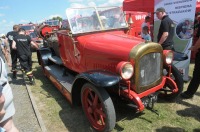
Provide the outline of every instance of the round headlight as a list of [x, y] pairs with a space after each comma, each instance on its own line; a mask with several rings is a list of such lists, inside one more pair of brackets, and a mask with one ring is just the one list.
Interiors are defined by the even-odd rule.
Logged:
[[117, 68], [119, 73], [124, 80], [127, 80], [131, 78], [134, 72], [134, 69], [132, 64], [128, 62], [122, 62], [118, 64]]
[[173, 59], [173, 55], [172, 51], [169, 52], [164, 55], [166, 55], [165, 60], [166, 64], [172, 64]]

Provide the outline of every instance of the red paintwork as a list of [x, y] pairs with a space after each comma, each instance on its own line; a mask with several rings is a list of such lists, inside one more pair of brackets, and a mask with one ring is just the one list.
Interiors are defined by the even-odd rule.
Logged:
[[[130, 35], [134, 36], [142, 38], [141, 37], [141, 30], [142, 32], [141, 27], [142, 23], [145, 21], [145, 17], [149, 15], [148, 14], [147, 12], [142, 12], [130, 11], [126, 11], [126, 19], [128, 22], [129, 14], [131, 14], [131, 17], [133, 21], [133, 24], [130, 25], [131, 30], [130, 31], [129, 35]], [[150, 24], [149, 27], [150, 29]]]
[[53, 29], [52, 28], [48, 26], [44, 26], [41, 32], [41, 34], [44, 38], [47, 34], [52, 33]]
[[[134, 11], [149, 12], [154, 12], [154, 0], [124, 0], [123, 3], [123, 10], [126, 11]], [[200, 10], [200, 1], [197, 0], [196, 7], [196, 12], [199, 12]], [[159, 4], [159, 0], [157, 0], [158, 2]]]
[[154, 0], [124, 0], [123, 3], [123, 10], [128, 11], [134, 11], [149, 12], [153, 12], [154, 10]]
[[116, 65], [121, 61], [128, 61], [129, 59], [129, 54], [131, 49], [136, 45], [144, 41], [140, 39], [132, 36], [128, 36], [122, 31], [115, 31], [99, 33], [95, 33], [93, 34], [74, 37], [72, 38], [77, 41], [76, 44], [79, 55], [76, 58], [74, 55], [74, 48], [72, 43], [73, 43], [70, 37], [62, 35], [64, 32], [66, 35], [66, 31], [62, 32], [58, 32], [58, 37], [60, 46], [60, 50], [61, 58], [63, 61], [64, 65], [68, 67], [70, 69], [79, 73], [84, 72], [89, 70], [102, 69], [106, 69], [115, 73], [116, 71]]
[[198, 0], [197, 0], [196, 7], [196, 12], [200, 12], [200, 1]]

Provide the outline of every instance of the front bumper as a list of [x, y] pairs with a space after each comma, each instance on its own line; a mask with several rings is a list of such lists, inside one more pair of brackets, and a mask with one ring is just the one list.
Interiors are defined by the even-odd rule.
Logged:
[[142, 102], [142, 98], [143, 98], [152, 94], [156, 92], [157, 92], [163, 88], [164, 88], [164, 87], [166, 83], [171, 85], [172, 89], [171, 89], [173, 93], [174, 93], [178, 92], [178, 88], [176, 84], [170, 77], [165, 76], [161, 78], [163, 79], [162, 80], [160, 84], [154, 87], [143, 92], [138, 94], [135, 92], [131, 90], [130, 91], [130, 86], [128, 89], [124, 89], [120, 91], [120, 94], [125, 97], [132, 101], [133, 101], [133, 103], [137, 105], [138, 112], [139, 111], [143, 111], [145, 107], [144, 103]]

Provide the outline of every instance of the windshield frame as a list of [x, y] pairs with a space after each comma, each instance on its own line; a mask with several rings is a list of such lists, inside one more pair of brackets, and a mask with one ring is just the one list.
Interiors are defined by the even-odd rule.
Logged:
[[[72, 34], [79, 34], [95, 32], [109, 31], [112, 30], [127, 29], [128, 27], [128, 25], [126, 21], [124, 12], [123, 12], [121, 7], [115, 6], [112, 6], [108, 7], [93, 7], [75, 8], [68, 8], [66, 11], [67, 18], [71, 31]], [[118, 13], [119, 11], [119, 14], [116, 13], [116, 15], [118, 15], [120, 17], [121, 23], [119, 26], [115, 27], [108, 27], [104, 26], [103, 20], [102, 16], [103, 18], [102, 12], [104, 12], [104, 14], [109, 14], [109, 9], [110, 11], [117, 10]], [[78, 19], [86, 19], [87, 17], [89, 18], [90, 16], [91, 21], [85, 22], [87, 23], [91, 22], [93, 19], [93, 22], [97, 20], [97, 21], [99, 28], [100, 29], [89, 28], [89, 29], [87, 32], [86, 30], [82, 31], [77, 31], [74, 29], [73, 28], [75, 24], [76, 28], [78, 24], [76, 23], [80, 20]], [[94, 11], [92, 12], [94, 13], [89, 15], [91, 16], [73, 15], [73, 12], [79, 12], [82, 10], [87, 10], [89, 9], [93, 9], [90, 12]], [[93, 14], [96, 15], [96, 19], [93, 18]], [[94, 23], [91, 25], [90, 26], [94, 27]], [[83, 30], [83, 27], [81, 27], [80, 30]], [[101, 9], [105, 9], [103, 11], [99, 10]], [[109, 19], [105, 20], [108, 21], [108, 20]], [[73, 19], [75, 20], [72, 20]]]

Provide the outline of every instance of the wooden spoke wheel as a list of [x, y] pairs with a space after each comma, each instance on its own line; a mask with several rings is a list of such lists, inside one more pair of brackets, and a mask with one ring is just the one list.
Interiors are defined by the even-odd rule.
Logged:
[[82, 106], [85, 114], [91, 125], [95, 130], [100, 131], [110, 131], [114, 128], [116, 120], [115, 110], [113, 104], [113, 103], [109, 95], [105, 89], [103, 88], [98, 88], [93, 85], [89, 83], [86, 83], [83, 87], [81, 92], [81, 96]]

